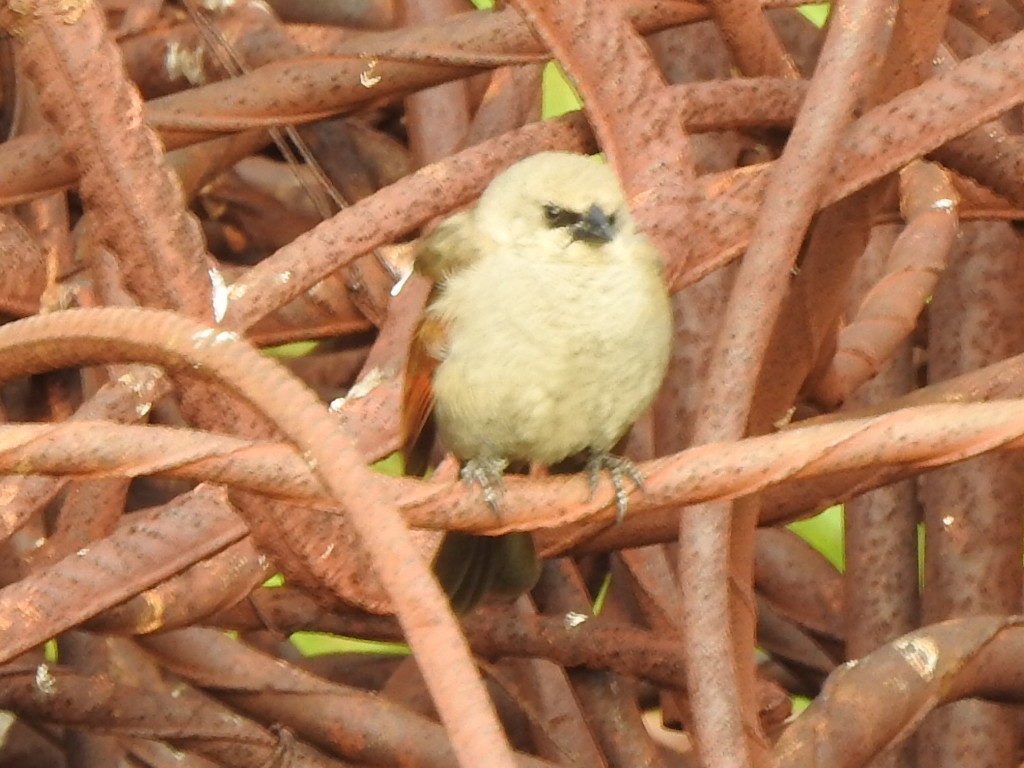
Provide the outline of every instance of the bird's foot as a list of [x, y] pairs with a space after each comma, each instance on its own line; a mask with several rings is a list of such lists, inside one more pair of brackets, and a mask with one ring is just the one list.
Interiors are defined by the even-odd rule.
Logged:
[[508, 464], [508, 460], [495, 458], [477, 458], [467, 461], [461, 470], [460, 475], [463, 481], [469, 485], [475, 484], [480, 486], [485, 500], [492, 510], [497, 510], [504, 489], [503, 480], [503, 473]]
[[607, 469], [615, 492], [616, 520], [621, 523], [625, 516], [628, 508], [628, 493], [625, 486], [626, 477], [635, 484], [636, 489], [644, 489], [643, 476], [634, 463], [628, 459], [605, 452], [599, 452], [591, 455], [587, 463], [591, 496], [596, 492], [601, 472]]

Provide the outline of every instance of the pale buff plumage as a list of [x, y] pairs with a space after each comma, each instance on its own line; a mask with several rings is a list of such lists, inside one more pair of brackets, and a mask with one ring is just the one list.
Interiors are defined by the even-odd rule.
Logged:
[[[444, 445], [465, 463], [464, 477], [480, 482], [490, 503], [496, 503], [501, 471], [509, 461], [550, 465], [584, 451], [595, 458], [597, 467], [611, 468], [622, 506], [625, 496], [619, 475], [632, 467], [607, 454], [654, 398], [667, 367], [671, 336], [671, 312], [657, 251], [634, 226], [615, 175], [608, 166], [581, 155], [547, 151], [518, 162], [493, 180], [474, 207], [445, 220], [422, 244], [416, 268], [438, 281], [410, 360], [430, 362], [434, 416]], [[523, 578], [502, 577], [500, 559], [510, 545], [523, 558], [523, 538], [458, 537], [458, 550], [487, 548], [484, 553], [462, 559], [454, 546], [442, 547], [437, 570], [442, 577], [456, 563], [460, 581], [482, 567], [471, 563], [485, 559], [489, 583], [472, 587], [470, 605], [504, 579], [513, 583], [508, 593], [528, 588], [536, 576], [535, 563]], [[406, 397], [407, 402], [431, 403], [422, 396]]]

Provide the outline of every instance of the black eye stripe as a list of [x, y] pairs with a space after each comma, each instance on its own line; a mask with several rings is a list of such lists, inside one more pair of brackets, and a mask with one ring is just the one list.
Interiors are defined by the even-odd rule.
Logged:
[[572, 226], [579, 223], [583, 216], [578, 212], [562, 208], [553, 204], [545, 204], [543, 207], [545, 217], [548, 224], [552, 228]]

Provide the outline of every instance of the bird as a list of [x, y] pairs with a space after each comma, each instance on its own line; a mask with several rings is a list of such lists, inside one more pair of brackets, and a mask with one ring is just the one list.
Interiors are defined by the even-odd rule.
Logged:
[[[611, 451], [655, 397], [668, 365], [672, 334], [672, 313], [659, 251], [635, 226], [617, 178], [609, 165], [587, 155], [549, 150], [521, 159], [493, 178], [474, 205], [443, 220], [419, 245], [413, 268], [435, 282], [407, 357], [402, 404], [404, 443], [411, 446], [431, 417], [443, 446], [461, 462], [460, 478], [480, 487], [485, 503], [498, 510], [506, 468], [555, 465], [569, 458], [586, 455], [592, 494], [602, 470], [611, 474], [620, 520], [627, 508], [626, 477], [642, 488], [642, 477], [633, 464]], [[513, 597], [532, 589], [541, 571], [530, 533], [514, 532], [492, 537], [448, 531], [434, 559], [434, 571], [457, 613], [466, 613], [486, 595]]]

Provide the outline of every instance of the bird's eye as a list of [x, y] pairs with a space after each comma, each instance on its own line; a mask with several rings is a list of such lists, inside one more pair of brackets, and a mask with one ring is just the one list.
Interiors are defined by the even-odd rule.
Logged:
[[558, 206], [551, 204], [545, 204], [543, 207], [545, 217], [550, 224], [554, 224], [556, 220], [560, 218], [564, 214], [564, 210]]
[[549, 226], [553, 228], [570, 226], [576, 223], [580, 220], [580, 215], [576, 212], [548, 203], [543, 206], [543, 210], [545, 218]]

